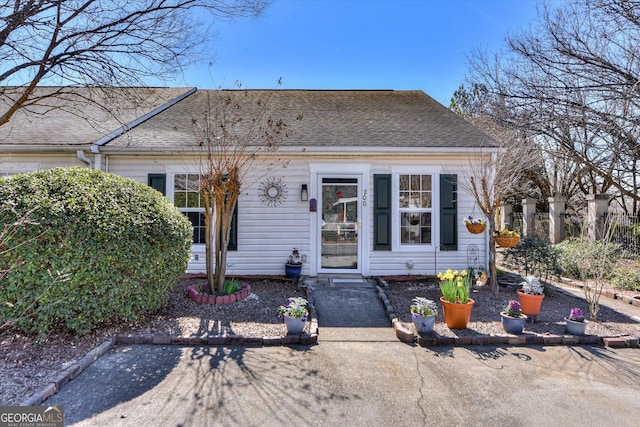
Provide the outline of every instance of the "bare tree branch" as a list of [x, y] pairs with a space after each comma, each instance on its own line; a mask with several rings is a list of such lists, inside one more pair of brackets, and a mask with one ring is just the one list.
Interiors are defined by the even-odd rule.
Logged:
[[[0, 85], [11, 86], [12, 102], [0, 111], [0, 126], [6, 124], [19, 109], [39, 103], [41, 99], [35, 94], [35, 88], [45, 83], [57, 86], [81, 85], [86, 86], [144, 86], [147, 79], [164, 79], [200, 58], [198, 48], [207, 36], [206, 26], [198, 21], [196, 12], [205, 11], [218, 20], [259, 14], [267, 5], [267, 0], [146, 0], [131, 2], [111, 0], [5, 0], [0, 3]], [[0, 94], [4, 99], [6, 89], [0, 89]]]

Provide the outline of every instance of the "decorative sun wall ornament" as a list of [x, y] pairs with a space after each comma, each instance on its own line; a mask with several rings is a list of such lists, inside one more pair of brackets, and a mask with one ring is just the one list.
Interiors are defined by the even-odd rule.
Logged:
[[258, 192], [261, 202], [270, 207], [276, 207], [281, 205], [286, 200], [288, 191], [285, 183], [282, 177], [269, 177], [260, 184]]

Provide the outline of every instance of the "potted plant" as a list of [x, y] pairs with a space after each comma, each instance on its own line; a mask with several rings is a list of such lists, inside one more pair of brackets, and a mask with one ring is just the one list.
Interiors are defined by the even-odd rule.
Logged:
[[440, 288], [442, 295], [440, 299], [443, 306], [443, 311], [446, 324], [451, 329], [465, 329], [470, 319], [471, 310], [475, 301], [469, 297], [472, 278], [466, 269], [460, 272], [449, 269], [444, 273], [438, 273], [437, 277], [440, 281]]
[[307, 306], [308, 302], [305, 298], [299, 297], [289, 297], [287, 305], [281, 305], [278, 310], [280, 316], [284, 318], [284, 319], [288, 334], [300, 334], [304, 329], [309, 313]]
[[518, 298], [521, 305], [522, 312], [528, 316], [538, 316], [544, 296], [544, 289], [539, 279], [533, 276], [527, 276], [521, 284], [521, 289], [517, 291]]
[[470, 215], [464, 219], [464, 223], [469, 232], [473, 234], [478, 234], [483, 233], [485, 229], [487, 224], [486, 219], [482, 218], [475, 218]]
[[515, 300], [510, 300], [506, 308], [500, 313], [502, 325], [506, 332], [519, 334], [523, 331], [527, 318], [527, 316], [522, 312], [520, 303]]
[[504, 248], [509, 248], [517, 245], [520, 240], [520, 236], [518, 232], [509, 229], [505, 229], [500, 231], [494, 231], [494, 238], [497, 245]]
[[286, 277], [291, 278], [299, 278], [301, 274], [302, 264], [303, 264], [298, 249], [294, 247], [285, 264], [285, 271]]
[[475, 284], [478, 286], [484, 286], [487, 282], [488, 278], [486, 272], [485, 272], [481, 270], [477, 270], [475, 271], [474, 272], [474, 276]]
[[409, 311], [412, 313], [412, 319], [418, 333], [432, 333], [438, 311], [438, 310], [435, 302], [423, 297], [414, 297]]
[[565, 318], [566, 322], [566, 329], [569, 334], [576, 335], [584, 335], [586, 328], [588, 322], [584, 318], [583, 313], [580, 308], [575, 307], [571, 309], [569, 317]]

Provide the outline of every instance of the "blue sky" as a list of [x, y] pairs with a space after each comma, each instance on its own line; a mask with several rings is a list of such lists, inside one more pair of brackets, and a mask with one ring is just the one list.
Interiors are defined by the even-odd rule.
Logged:
[[217, 37], [206, 48], [212, 56], [212, 66], [191, 67], [184, 75], [184, 79], [172, 83], [176, 85], [192, 85], [203, 89], [217, 87], [232, 88], [237, 80], [248, 89], [272, 89], [281, 76], [283, 89], [417, 89], [422, 90], [447, 106], [453, 93], [463, 81], [467, 68], [467, 55], [474, 49], [498, 50], [502, 45], [506, 35], [527, 27], [536, 17], [536, 0], [415, 0], [411, 1], [373, 0], [276, 0], [259, 18], [244, 18], [216, 25]]

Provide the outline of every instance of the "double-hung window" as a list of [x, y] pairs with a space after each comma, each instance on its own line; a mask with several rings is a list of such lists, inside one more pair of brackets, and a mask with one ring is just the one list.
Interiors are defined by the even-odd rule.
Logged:
[[193, 244], [205, 244], [205, 223], [204, 202], [201, 197], [199, 190], [200, 176], [196, 174], [182, 173], [174, 175], [173, 201], [178, 210], [186, 215], [191, 222], [193, 227]]
[[398, 187], [399, 227], [400, 245], [430, 245], [433, 241], [433, 176], [429, 174], [400, 174], [398, 177], [399, 183]]

